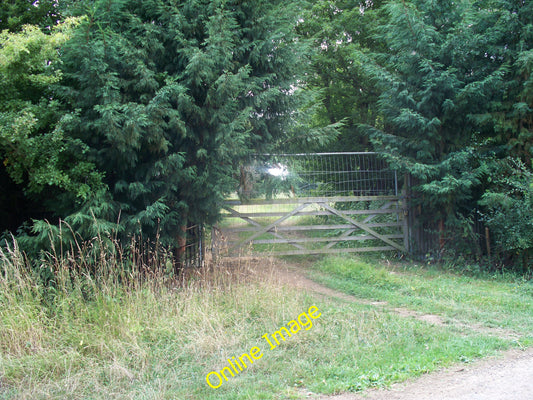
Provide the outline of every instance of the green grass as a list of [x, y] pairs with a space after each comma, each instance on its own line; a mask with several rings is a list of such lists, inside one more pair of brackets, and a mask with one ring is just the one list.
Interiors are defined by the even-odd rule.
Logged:
[[[454, 326], [436, 326], [411, 318], [404, 318], [389, 310], [339, 299], [318, 296], [280, 283], [275, 273], [275, 265], [262, 262], [255, 264], [246, 263], [196, 272], [178, 282], [169, 280], [154, 264], [155, 273], [148, 279], [134, 268], [124, 275], [124, 261], [105, 255], [97, 269], [97, 280], [68, 262], [69, 257], [52, 259], [56, 291], [45, 291], [15, 249], [11, 254], [0, 253], [0, 399], [303, 399], [309, 391], [316, 393], [333, 393], [385, 386], [459, 362], [468, 362], [516, 345], [513, 341], [474, 331], [465, 331]], [[442, 297], [449, 313], [463, 313], [463, 309], [499, 320], [504, 320], [516, 330], [523, 324], [505, 315], [514, 304], [513, 318], [522, 316], [525, 332], [530, 307], [517, 307], [521, 300], [532, 299], [529, 282], [515, 287], [512, 282], [469, 278], [447, 273], [413, 268], [396, 275], [383, 267], [375, 267], [349, 259], [329, 258], [317, 263], [314, 274], [330, 284], [348, 292], [372, 299], [387, 294], [388, 301], [437, 311], [441, 305], [436, 299]], [[227, 365], [227, 359], [250, 351], [253, 346], [261, 347], [264, 356], [216, 390], [208, 386], [204, 378], [210, 371], [219, 371]], [[298, 332], [271, 351], [261, 336], [278, 330], [314, 304], [322, 314], [310, 329]], [[499, 301], [488, 294], [470, 296], [470, 287], [479, 292], [492, 291]], [[448, 280], [448, 288], [441, 293], [430, 294]], [[460, 298], [448, 299], [454, 293], [462, 293]], [[415, 296], [405, 291], [413, 285]]]
[[521, 335], [520, 343], [526, 346], [533, 345], [533, 282], [516, 275], [509, 274], [505, 276], [495, 274], [481, 273], [474, 276], [470, 274], [462, 274], [458, 271], [446, 271], [440, 268], [408, 264], [399, 264], [386, 267], [376, 262], [371, 263], [348, 258], [325, 258], [314, 265], [311, 277], [326, 285], [352, 295], [367, 299], [386, 301], [393, 306], [400, 306], [426, 313], [438, 314], [451, 323], [460, 322], [466, 324], [476, 323], [489, 328], [501, 328], [515, 332]]

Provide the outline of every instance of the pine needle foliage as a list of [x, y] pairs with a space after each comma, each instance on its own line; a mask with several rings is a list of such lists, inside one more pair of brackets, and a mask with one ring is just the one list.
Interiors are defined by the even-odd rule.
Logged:
[[490, 149], [483, 145], [488, 140], [503, 146], [500, 157], [510, 153], [521, 157], [528, 166], [531, 158], [530, 139], [531, 132], [528, 115], [530, 111], [528, 58], [531, 44], [531, 6], [526, 2], [486, 1], [440, 1], [390, 1], [380, 9], [386, 22], [376, 30], [375, 39], [383, 43], [383, 52], [359, 52], [358, 56], [366, 69], [366, 75], [381, 91], [377, 105], [384, 120], [361, 126], [362, 131], [370, 135], [376, 148], [384, 153], [392, 166], [414, 176], [420, 184], [418, 188], [424, 195], [424, 206], [431, 210], [436, 219], [450, 218], [461, 209], [474, 208], [486, 174], [481, 155]]
[[470, 188], [478, 182], [478, 176], [472, 170], [470, 152], [462, 150], [469, 145], [473, 129], [466, 116], [465, 104], [461, 100], [462, 92], [466, 84], [466, 77], [459, 73], [451, 59], [455, 52], [450, 53], [464, 13], [465, 2], [394, 1], [386, 4], [381, 10], [386, 16], [387, 23], [379, 27], [375, 37], [383, 43], [386, 52], [369, 55], [361, 52], [360, 57], [364, 58], [368, 75], [381, 90], [378, 106], [384, 119], [373, 125], [362, 125], [362, 130], [371, 137], [376, 148], [384, 152], [392, 167], [411, 174], [422, 184], [420, 188], [427, 197], [426, 203], [442, 218], [450, 216], [457, 205], [470, 199]]
[[369, 136], [376, 150], [381, 151], [392, 167], [413, 176], [416, 183], [415, 194], [427, 220], [454, 229], [463, 229], [457, 225], [480, 207], [490, 216], [490, 224], [494, 231], [494, 240], [510, 251], [527, 252], [529, 237], [520, 227], [504, 239], [505, 223], [497, 227], [508, 211], [508, 219], [516, 220], [516, 207], [496, 207], [495, 202], [506, 198], [506, 186], [491, 180], [493, 173], [509, 177], [508, 163], [494, 160], [519, 159], [525, 169], [531, 171], [533, 151], [531, 61], [533, 22], [533, 10], [530, 2], [497, 0], [477, 1], [457, 1], [402, 0], [386, 2], [376, 11], [382, 21], [374, 30], [375, 44], [370, 48], [361, 47], [354, 52], [355, 59], [360, 64], [363, 75], [379, 93], [376, 105], [379, 116], [368, 123], [359, 125], [360, 132]]
[[252, 152], [267, 151], [270, 145], [284, 141], [295, 106], [294, 91], [302, 85], [306, 46], [296, 35], [295, 28], [302, 4], [298, 2], [195, 0], [180, 1], [156, 0], [98, 0], [76, 2], [68, 9], [71, 14], [85, 16], [72, 38], [62, 49], [63, 75], [60, 98], [69, 106], [67, 134], [88, 146], [87, 159], [101, 171], [108, 190], [71, 212], [68, 222], [74, 230], [85, 235], [110, 231], [114, 223], [120, 235], [141, 234], [145, 237], [159, 237], [163, 245], [176, 245], [187, 223], [209, 223], [216, 220], [222, 197], [234, 188], [233, 182], [239, 160]]

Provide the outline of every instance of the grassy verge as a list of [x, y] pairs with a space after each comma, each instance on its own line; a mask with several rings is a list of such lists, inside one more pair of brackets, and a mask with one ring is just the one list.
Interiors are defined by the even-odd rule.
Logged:
[[387, 302], [393, 306], [400, 306], [426, 313], [439, 314], [451, 325], [459, 323], [470, 325], [475, 324], [482, 327], [507, 329], [520, 335], [519, 345], [528, 346], [533, 345], [533, 281], [511, 274], [506, 275], [483, 273], [472, 274], [455, 271], [446, 271], [437, 267], [424, 267], [414, 264], [400, 264], [386, 266], [376, 262], [363, 262], [352, 258], [325, 258], [314, 265], [311, 275], [314, 279], [326, 285], [357, 297]]
[[[512, 346], [511, 341], [474, 332], [460, 333], [452, 327], [438, 327], [366, 305], [317, 296], [280, 284], [275, 273], [276, 264], [241, 264], [196, 272], [178, 282], [170, 281], [163, 273], [153, 273], [149, 279], [134, 268], [127, 269], [119, 260], [102, 258], [96, 269], [97, 280], [79, 269], [71, 257], [52, 260], [55, 290], [45, 290], [15, 250], [0, 259], [0, 398], [11, 399], [303, 399], [308, 392], [325, 393], [360, 390], [370, 387], [387, 385], [457, 362], [466, 362]], [[216, 389], [208, 386], [205, 379], [208, 372], [220, 370], [228, 365], [227, 359], [248, 352], [255, 346], [262, 348], [263, 357]], [[308, 330], [301, 329], [272, 350], [261, 336], [271, 334], [315, 305], [322, 314]], [[332, 268], [341, 262], [331, 258], [329, 274], [340, 282], [354, 283], [353, 277], [346, 277]], [[459, 281], [458, 285], [471, 287], [472, 282]], [[326, 269], [323, 263], [317, 271]], [[491, 303], [482, 307], [493, 308]]]

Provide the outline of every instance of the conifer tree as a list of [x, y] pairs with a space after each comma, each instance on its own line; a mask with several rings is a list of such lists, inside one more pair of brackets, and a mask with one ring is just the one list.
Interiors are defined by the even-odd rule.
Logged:
[[[453, 226], [456, 215], [469, 213], [478, 206], [478, 201], [488, 188], [491, 199], [504, 198], [496, 194], [505, 186], [497, 185], [490, 189], [491, 176], [495, 173], [494, 165], [509, 165], [509, 163], [495, 163], [493, 158], [520, 157], [528, 169], [531, 162], [531, 55], [532, 9], [528, 1], [441, 1], [412, 0], [408, 1], [391, 1], [383, 7], [387, 23], [379, 27], [375, 39], [382, 41], [385, 51], [371, 54], [360, 52], [359, 57], [365, 66], [367, 74], [381, 91], [378, 106], [383, 119], [372, 125], [362, 126], [363, 131], [370, 135], [377, 149], [383, 152], [392, 166], [413, 175], [417, 180], [425, 215], [434, 220], [446, 221]], [[491, 218], [492, 222], [506, 220], [504, 214]], [[490, 213], [494, 212], [494, 202], [490, 201]], [[480, 204], [489, 204], [487, 195]], [[502, 168], [502, 174], [508, 174], [509, 168]], [[527, 202], [528, 196], [516, 200]], [[509, 215], [517, 210], [508, 209]]]
[[450, 217], [458, 206], [470, 199], [470, 190], [478, 181], [478, 176], [471, 167], [469, 153], [463, 150], [469, 145], [473, 130], [467, 116], [466, 103], [461, 101], [462, 91], [467, 83], [465, 76], [460, 74], [453, 59], [455, 53], [453, 49], [464, 12], [464, 4], [451, 1], [436, 2], [422, 1], [392, 1], [384, 7], [388, 22], [379, 28], [377, 38], [383, 41], [386, 52], [374, 55], [370, 58], [360, 52], [361, 59], [368, 60], [367, 72], [382, 91], [378, 104], [384, 122], [371, 126], [363, 126], [364, 131], [371, 136], [377, 149], [383, 152], [392, 166], [402, 171], [409, 172], [422, 183], [421, 188], [426, 197], [425, 205], [430, 206], [437, 218]]
[[470, 27], [476, 34], [477, 47], [485, 50], [480, 58], [484, 59], [483, 65], [487, 78], [475, 88], [475, 95], [485, 107], [477, 107], [470, 117], [477, 125], [482, 142], [477, 150], [486, 171], [480, 204], [485, 222], [490, 229], [496, 250], [510, 262], [523, 266], [524, 270], [532, 265], [533, 253], [533, 216], [532, 211], [533, 202], [533, 8], [530, 1], [481, 1], [482, 8], [475, 12]]
[[286, 124], [293, 109], [294, 91], [299, 81], [304, 49], [295, 34], [299, 2], [257, 1], [188, 0], [179, 2], [163, 0], [98, 0], [86, 3], [87, 18], [64, 51], [65, 78], [64, 97], [72, 106], [70, 134], [90, 146], [89, 160], [104, 172], [110, 195], [108, 210], [113, 209], [126, 234], [140, 231], [152, 238], [158, 231], [163, 243], [175, 245], [186, 222], [212, 222], [218, 216], [220, 201], [224, 194], [233, 189], [232, 180], [238, 160], [253, 151], [260, 151], [284, 137]]
[[474, 32], [475, 38], [474, 46], [481, 50], [482, 67], [487, 77], [476, 89], [477, 100], [485, 106], [473, 110], [471, 117], [476, 123], [482, 138], [491, 138], [491, 149], [501, 157], [511, 156], [520, 158], [526, 166], [532, 167], [533, 154], [533, 3], [525, 1], [512, 1], [501, 0], [481, 2], [482, 8], [472, 15], [470, 29]]

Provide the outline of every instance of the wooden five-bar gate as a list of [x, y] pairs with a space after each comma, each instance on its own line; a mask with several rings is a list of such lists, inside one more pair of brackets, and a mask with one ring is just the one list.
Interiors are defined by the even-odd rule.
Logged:
[[316, 153], [310, 154], [263, 155], [253, 157], [248, 164], [240, 169], [239, 186], [232, 197], [223, 204], [223, 219], [213, 231], [213, 243], [215, 251], [222, 255], [240, 255], [244, 254], [265, 255], [296, 255], [353, 252], [389, 251], [408, 252], [408, 235], [405, 198], [401, 195], [397, 176], [376, 153]]

